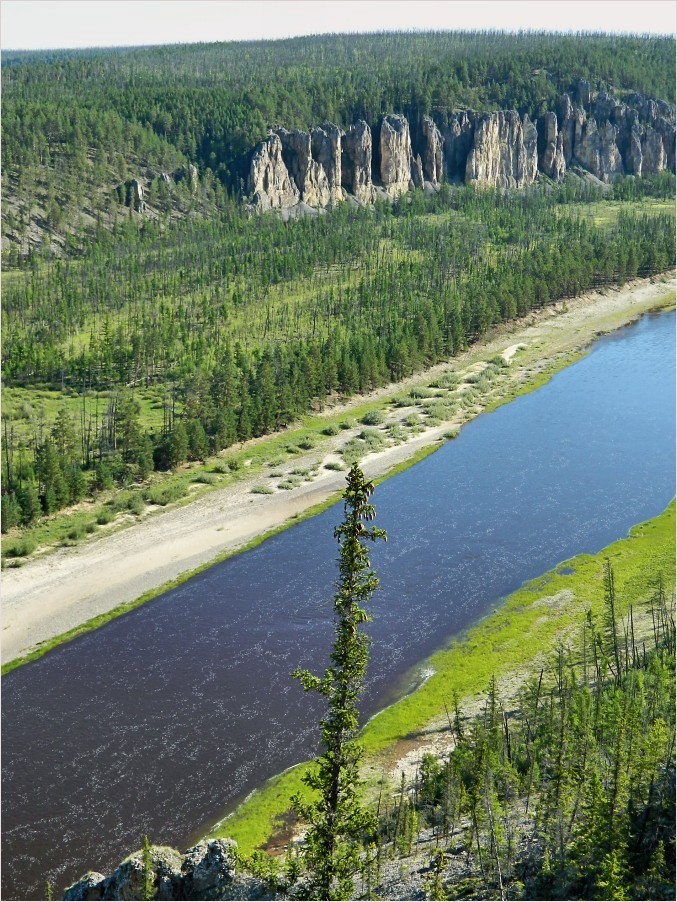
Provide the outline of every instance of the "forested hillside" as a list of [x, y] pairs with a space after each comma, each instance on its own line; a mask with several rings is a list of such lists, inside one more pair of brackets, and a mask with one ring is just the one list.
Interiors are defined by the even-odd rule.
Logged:
[[536, 118], [583, 77], [594, 91], [613, 90], [620, 98], [639, 90], [663, 100], [674, 100], [674, 40], [649, 37], [455, 34], [312, 37], [276, 42], [48, 53], [8, 53], [3, 56], [3, 249], [2, 336], [4, 392], [3, 531], [26, 525], [112, 486], [129, 484], [282, 427], [328, 399], [373, 389], [455, 354], [495, 326], [562, 298], [666, 270], [674, 265], [674, 176], [661, 156], [661, 171], [639, 178], [540, 180], [522, 192], [482, 191], [444, 183], [372, 204], [340, 203], [320, 216], [285, 222], [274, 216], [249, 216], [242, 204], [242, 184], [255, 142], [274, 124], [304, 127], [331, 119], [345, 127], [358, 116], [375, 125], [385, 111], [401, 111], [414, 120], [428, 113], [442, 118], [461, 105], [483, 110], [509, 106]]
[[[154, 215], [209, 213], [224, 202], [224, 187], [237, 193], [245, 186], [252, 149], [272, 125], [305, 129], [328, 120], [344, 128], [362, 118], [373, 128], [384, 113], [401, 112], [414, 122], [433, 112], [441, 122], [453, 109], [513, 109], [534, 119], [555, 108], [558, 98], [579, 79], [588, 79], [593, 89], [625, 95], [633, 91], [674, 104], [674, 39], [604, 35], [510, 35], [480, 32], [319, 36], [280, 41], [113, 50], [3, 53], [2, 65], [2, 124], [3, 230], [5, 251], [39, 250], [41, 244], [74, 253], [99, 226], [109, 226], [126, 211], [117, 188], [141, 177], [150, 188], [149, 209]], [[171, 177], [193, 163], [201, 175], [199, 190]]]

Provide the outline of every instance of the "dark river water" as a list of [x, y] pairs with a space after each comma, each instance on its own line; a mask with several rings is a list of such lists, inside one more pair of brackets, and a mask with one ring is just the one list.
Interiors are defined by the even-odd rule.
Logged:
[[[7, 676], [2, 683], [2, 899], [41, 899], [46, 878], [54, 880], [57, 892], [89, 868], [106, 872], [148, 835], [151, 841], [184, 848], [265, 779], [316, 752], [318, 712], [289, 674], [298, 664], [317, 671], [325, 665], [332, 638], [330, 613], [337, 551], [332, 529], [342, 518], [342, 507], [336, 507], [216, 566], [147, 605]], [[371, 560], [382, 582], [371, 603], [373, 644], [364, 710], [367, 717], [402, 692], [413, 667], [452, 636], [493, 608], [501, 597], [575, 553], [594, 552], [626, 534], [631, 525], [660, 513], [675, 494], [675, 316], [645, 316], [639, 323], [599, 341], [587, 357], [554, 377], [547, 386], [467, 425], [457, 440], [376, 490], [377, 525], [387, 528], [390, 541], [375, 547]]]

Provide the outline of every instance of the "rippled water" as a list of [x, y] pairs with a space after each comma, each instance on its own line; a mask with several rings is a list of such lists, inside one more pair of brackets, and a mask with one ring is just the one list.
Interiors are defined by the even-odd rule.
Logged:
[[[41, 898], [47, 877], [60, 889], [90, 868], [108, 871], [147, 834], [153, 842], [185, 847], [263, 780], [315, 752], [317, 713], [289, 674], [297, 665], [323, 668], [331, 641], [330, 602], [336, 573], [333, 528], [342, 518], [341, 507], [335, 507], [244, 554], [216, 566], [147, 605], [7, 676], [2, 683], [3, 898]], [[664, 508], [675, 492], [675, 316], [654, 316], [597, 343], [588, 357], [554, 377], [547, 386], [467, 425], [455, 442], [376, 489], [377, 524], [388, 529], [389, 541], [376, 547], [371, 558], [382, 584], [373, 601], [372, 648], [365, 716], [392, 699], [411, 667], [494, 606], [499, 598], [575, 553], [596, 551]]]

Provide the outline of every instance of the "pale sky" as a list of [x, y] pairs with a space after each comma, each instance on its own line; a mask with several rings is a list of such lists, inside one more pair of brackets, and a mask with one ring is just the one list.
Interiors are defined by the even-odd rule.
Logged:
[[103, 46], [120, 46], [280, 38], [306, 34], [394, 30], [525, 29], [564, 31], [602, 31], [674, 34], [677, 15], [677, 0], [2, 0], [0, 7], [2, 49], [32, 49]]

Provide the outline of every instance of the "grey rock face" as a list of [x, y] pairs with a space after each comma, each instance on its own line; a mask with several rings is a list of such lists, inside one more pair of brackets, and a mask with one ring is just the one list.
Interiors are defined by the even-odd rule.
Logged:
[[410, 170], [411, 180], [415, 188], [424, 188], [424, 177], [421, 156], [417, 155], [414, 159], [413, 155], [410, 159]]
[[618, 134], [618, 129], [608, 121], [599, 128], [594, 118], [581, 122], [580, 129], [577, 121], [576, 137], [574, 153], [574, 161], [604, 182], [609, 182], [613, 176], [624, 172], [621, 155], [616, 141]]
[[298, 189], [301, 201], [313, 207], [325, 207], [331, 199], [331, 193], [328, 179], [324, 168], [312, 158], [312, 143], [310, 134], [297, 130], [289, 132], [284, 129], [278, 129], [277, 134], [281, 142], [283, 159], [288, 172]]
[[374, 195], [371, 172], [372, 164], [372, 137], [371, 130], [366, 122], [360, 120], [349, 128], [342, 140], [341, 173], [342, 186], [353, 195], [359, 201], [363, 203], [373, 203]]
[[[642, 167], [640, 174], [644, 175], [658, 173], [665, 170], [667, 167], [668, 157], [661, 134], [651, 126], [647, 126], [641, 141]], [[674, 138], [673, 140], [673, 166], [674, 164]]]
[[483, 115], [476, 123], [472, 147], [466, 163], [466, 182], [483, 187], [518, 188], [532, 184], [537, 174], [537, 130], [526, 115], [522, 121], [515, 111], [499, 112]]
[[105, 879], [104, 875], [97, 872], [88, 872], [76, 883], [71, 886], [64, 894], [63, 899], [72, 902], [93, 902], [103, 898], [103, 894]]
[[299, 202], [300, 197], [298, 188], [290, 176], [282, 156], [282, 144], [278, 135], [274, 134], [258, 145], [251, 161], [247, 189], [255, 208], [261, 211], [290, 207]]
[[[162, 900], [255, 900], [276, 899], [275, 895], [266, 884], [249, 874], [237, 872], [236, 843], [225, 838], [200, 843], [182, 855], [167, 847], [150, 847], [154, 887], [153, 899]], [[91, 872], [69, 888], [63, 896], [63, 900], [138, 900], [144, 898], [145, 876], [142, 853], [137, 852], [121, 863], [110, 877]]]
[[576, 101], [583, 106], [588, 106], [591, 102], [591, 86], [589, 81], [585, 80], [578, 80], [575, 87]]
[[380, 171], [382, 186], [390, 196], [397, 196], [409, 190], [411, 182], [411, 163], [412, 153], [409, 127], [409, 123], [403, 115], [390, 115], [383, 118], [380, 130]]
[[559, 132], [562, 137], [562, 151], [565, 165], [569, 165], [573, 156], [573, 151], [575, 139], [575, 118], [574, 109], [568, 94], [564, 94], [560, 103], [559, 118]]
[[422, 159], [422, 166], [424, 177], [435, 185], [440, 183], [443, 171], [443, 136], [433, 121], [428, 117], [422, 117], [422, 128], [424, 140]]
[[468, 155], [472, 146], [474, 131], [474, 116], [466, 111], [461, 111], [453, 114], [448, 125], [443, 131], [444, 162], [446, 169], [447, 178], [451, 181], [464, 180]]
[[325, 173], [328, 183], [331, 201], [335, 202], [344, 198], [341, 186], [342, 180], [342, 168], [341, 164], [342, 156], [341, 142], [343, 133], [336, 125], [326, 124], [320, 127], [313, 128], [311, 132], [311, 146], [313, 159], [321, 166]]
[[563, 178], [566, 168], [564, 157], [562, 134], [558, 132], [557, 115], [553, 112], [546, 112], [544, 119], [544, 149], [539, 161], [541, 170], [551, 178], [558, 181]]

